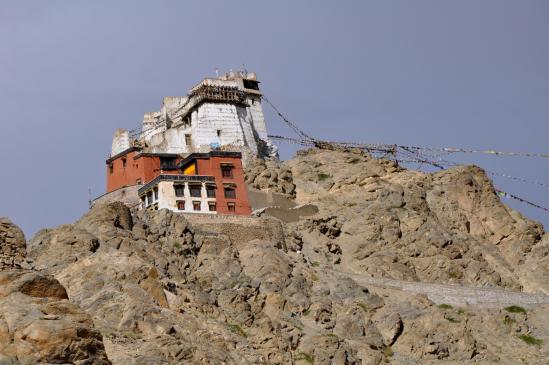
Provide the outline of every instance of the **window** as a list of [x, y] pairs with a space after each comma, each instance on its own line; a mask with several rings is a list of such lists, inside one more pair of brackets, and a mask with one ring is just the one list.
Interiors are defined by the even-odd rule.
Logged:
[[234, 166], [229, 164], [224, 164], [222, 165], [221, 166], [222, 176], [226, 178], [230, 178], [233, 177], [233, 172]]
[[110, 163], [109, 166], [109, 173], [112, 174], [113, 174], [114, 169], [113, 167], [113, 163]]
[[185, 201], [177, 201], [177, 206], [178, 210], [185, 210]]
[[193, 201], [193, 210], [196, 211], [200, 211], [201, 209], [201, 205], [200, 201]]
[[220, 137], [221, 135], [222, 130], [218, 129], [217, 132], [217, 137]]
[[191, 124], [191, 116], [190, 114], [184, 117], [183, 118], [183, 122], [184, 126], [190, 126]]
[[190, 196], [193, 197], [201, 197], [201, 185], [189, 185]]
[[178, 166], [177, 168], [176, 158], [174, 157], [161, 157], [160, 160], [160, 169], [165, 170], [177, 170]]
[[224, 196], [225, 198], [234, 199], [236, 198], [236, 192], [234, 187], [232, 186], [227, 186], [225, 187], [224, 188]]
[[175, 196], [178, 197], [184, 197], [184, 185], [174, 185], [175, 192]]
[[185, 134], [185, 143], [187, 146], [191, 146], [192, 144], [192, 139], [190, 134]]
[[235, 212], [235, 203], [227, 203], [228, 211], [231, 212]]
[[152, 196], [153, 198], [152, 192], [153, 191], [149, 191], [147, 194], [147, 206], [152, 204], [153, 201]]
[[243, 84], [244, 88], [249, 89], [255, 90], [259, 90], [259, 82], [255, 80], [244, 79], [243, 82]]
[[141, 185], [142, 184], [142, 180], [143, 179], [139, 178], [137, 179], [136, 180], [136, 185]]
[[208, 204], [209, 208], [209, 211], [216, 211], [216, 203], [209, 202], [211, 203]]
[[146, 207], [146, 196], [142, 196], [141, 199], [141, 203], [142, 207]]
[[158, 188], [154, 188], [153, 193], [154, 191], [154, 200], [157, 201], [158, 199]]
[[126, 158], [123, 158], [122, 160], [123, 168], [126, 168], [127, 162]]
[[212, 185], [207, 185], [207, 197], [210, 198], [215, 198], [216, 196], [216, 187]]

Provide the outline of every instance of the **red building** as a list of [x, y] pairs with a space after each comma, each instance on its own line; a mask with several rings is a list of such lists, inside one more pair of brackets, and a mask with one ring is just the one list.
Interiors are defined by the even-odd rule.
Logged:
[[123, 188], [136, 185], [141, 185], [138, 191], [140, 202], [140, 207], [154, 210], [166, 208], [174, 211], [194, 213], [251, 215], [251, 210], [242, 166], [241, 153], [216, 150], [206, 153], [193, 153], [185, 157], [175, 154], [143, 153], [137, 148], [130, 148], [107, 160], [107, 193]]

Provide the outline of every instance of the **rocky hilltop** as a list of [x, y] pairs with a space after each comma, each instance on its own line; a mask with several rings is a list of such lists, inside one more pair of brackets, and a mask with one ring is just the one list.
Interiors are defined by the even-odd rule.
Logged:
[[[165, 212], [132, 212], [121, 203], [97, 206], [73, 224], [42, 230], [29, 240], [7, 218], [0, 221], [0, 364], [304, 364], [548, 364], [549, 358], [549, 238], [539, 223], [527, 219], [500, 202], [487, 175], [478, 167], [464, 166], [431, 174], [407, 170], [388, 160], [375, 159], [359, 151], [306, 150], [284, 163], [258, 161], [250, 165], [246, 178], [251, 187], [276, 191], [299, 205], [276, 218], [263, 211], [256, 217], [203, 217]], [[315, 206], [314, 213], [301, 214], [300, 205]]]

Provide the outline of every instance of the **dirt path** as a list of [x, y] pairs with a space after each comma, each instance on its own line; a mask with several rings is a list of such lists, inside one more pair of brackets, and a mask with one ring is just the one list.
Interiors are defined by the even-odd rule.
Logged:
[[549, 295], [533, 293], [528, 293], [492, 288], [482, 288], [457, 285], [414, 282], [380, 278], [374, 278], [359, 274], [333, 270], [325, 267], [326, 272], [330, 272], [335, 276], [351, 278], [361, 285], [366, 286], [373, 286], [381, 288], [394, 289], [412, 293], [425, 294], [429, 299], [438, 304], [445, 303], [455, 305], [479, 305], [485, 307], [503, 307], [512, 305], [516, 305], [528, 307], [541, 304], [549, 304]]

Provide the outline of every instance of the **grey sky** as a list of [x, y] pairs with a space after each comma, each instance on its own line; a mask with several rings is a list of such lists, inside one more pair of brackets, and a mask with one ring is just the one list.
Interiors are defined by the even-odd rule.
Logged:
[[[314, 136], [330, 139], [435, 146], [452, 146], [549, 153], [549, 2], [544, 0], [368, 1], [133, 1], [48, 1], [0, 0], [0, 152], [2, 159], [0, 178], [0, 216], [9, 216], [30, 235], [41, 228], [72, 222], [86, 212], [89, 187], [95, 197], [105, 191], [105, 159], [109, 151], [112, 134], [117, 127], [133, 128], [139, 124], [144, 112], [158, 110], [163, 95], [182, 95], [203, 76], [213, 75], [215, 67], [225, 70], [244, 64], [259, 75], [264, 93], [297, 124]], [[465, 156], [457, 161], [476, 162], [491, 170], [549, 183], [549, 159], [532, 159]], [[549, 189], [498, 178], [495, 183], [505, 190], [549, 207]], [[549, 224], [549, 213], [506, 201], [531, 217]], [[271, 112], [267, 114], [270, 133], [292, 135]], [[283, 158], [289, 157], [292, 149], [282, 144]]]

